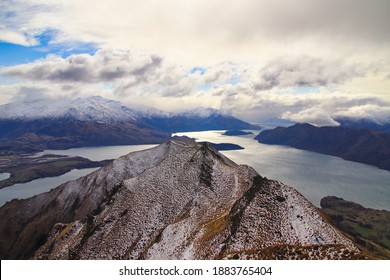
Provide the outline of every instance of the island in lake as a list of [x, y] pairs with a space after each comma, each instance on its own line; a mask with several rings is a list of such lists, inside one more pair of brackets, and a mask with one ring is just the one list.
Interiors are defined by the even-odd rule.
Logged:
[[214, 148], [219, 151], [236, 150], [241, 150], [245, 149], [241, 146], [236, 144], [228, 143], [215, 143], [209, 142], [203, 141], [205, 142], [197, 142], [200, 144], [208, 143], [209, 144]]
[[248, 135], [253, 134], [252, 132], [248, 132], [239, 130], [229, 130], [224, 133], [223, 134], [223, 135], [228, 136], [235, 136]]

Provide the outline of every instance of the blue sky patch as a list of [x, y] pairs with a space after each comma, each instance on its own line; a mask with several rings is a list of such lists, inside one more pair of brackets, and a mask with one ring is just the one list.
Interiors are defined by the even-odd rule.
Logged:
[[299, 94], [314, 93], [319, 92], [319, 87], [297, 87], [293, 89], [293, 93]]
[[197, 67], [193, 67], [190, 71], [190, 74], [194, 74], [194, 73], [198, 72], [202, 75], [204, 75], [204, 74], [206, 71], [206, 69], [202, 67], [196, 66]]
[[94, 54], [97, 50], [96, 44], [78, 42], [71, 45], [69, 44], [52, 44], [52, 39], [56, 34], [56, 30], [50, 30], [35, 37], [35, 38], [39, 43], [39, 45], [33, 46], [23, 46], [6, 42], [0, 42], [0, 66], [10, 66], [20, 64], [29, 63], [41, 58], [45, 58], [48, 54], [52, 54], [60, 56], [64, 58], [74, 54], [79, 54], [83, 53]]

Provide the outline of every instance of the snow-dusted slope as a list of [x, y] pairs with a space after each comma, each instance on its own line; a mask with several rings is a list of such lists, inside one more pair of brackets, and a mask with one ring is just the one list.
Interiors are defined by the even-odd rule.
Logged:
[[67, 99], [58, 99], [48, 100], [44, 99], [22, 102], [12, 103], [0, 106], [0, 119], [29, 119], [52, 118], [57, 118], [64, 117], [82, 121], [91, 121], [108, 123], [122, 121], [135, 121], [138, 117], [138, 113], [134, 110], [131, 109], [116, 101], [106, 99], [99, 96], [92, 96], [94, 97], [82, 98], [78, 98], [73, 100]]
[[102, 97], [97, 96], [83, 99], [79, 98], [71, 102], [71, 106], [68, 107], [64, 113], [65, 116], [70, 116], [79, 120], [89, 121], [90, 120], [101, 122], [106, 122], [131, 121], [136, 121], [138, 117], [138, 112], [129, 108], [125, 106], [119, 102], [102, 98]]
[[246, 129], [255, 129], [259, 127], [229, 116], [223, 115], [217, 109], [203, 108], [198, 108], [188, 112], [176, 113], [165, 112], [154, 108], [145, 106], [129, 107], [117, 101], [110, 100], [97, 96], [85, 98], [79, 98], [74, 100], [60, 99], [27, 101], [0, 105], [0, 149], [13, 151], [13, 153], [29, 153], [49, 149], [65, 149], [79, 147], [116, 145], [149, 144], [161, 143], [170, 138], [171, 132], [188, 131]]
[[155, 128], [166, 131], [175, 131], [179, 128], [180, 131], [187, 131], [185, 128], [198, 130], [203, 127], [203, 129], [228, 129], [255, 128], [254, 126], [228, 115], [222, 114], [219, 110], [212, 108], [196, 108], [192, 110], [180, 112], [168, 112], [151, 107], [145, 106], [128, 106], [116, 101], [103, 98], [99, 96], [92, 96], [92, 97], [72, 99], [41, 99], [0, 105], [0, 120], [15, 120], [28, 121], [44, 119], [64, 119], [111, 124], [121, 122], [129, 122], [138, 124], [151, 128]]
[[127, 106], [117, 101], [110, 100], [99, 96], [92, 96], [92, 97], [72, 99], [39, 99], [28, 101], [18, 102], [0, 105], [0, 119], [30, 119], [53, 118], [66, 117], [78, 120], [85, 121], [112, 122], [121, 121], [135, 121], [143, 118], [162, 117], [166, 118], [182, 116], [191, 117], [200, 117], [205, 118], [214, 115], [220, 114], [218, 110], [211, 108], [196, 108], [192, 110], [178, 113], [168, 112], [151, 107], [145, 106]]
[[202, 107], [198, 107], [191, 110], [183, 112], [172, 114], [172, 116], [180, 116], [193, 117], [197, 117], [206, 118], [215, 115], [223, 115], [220, 111], [214, 108]]
[[277, 249], [286, 258], [338, 258], [355, 258], [359, 256], [359, 251], [352, 242], [324, 221], [317, 209], [293, 189], [278, 182], [261, 177], [250, 167], [234, 163], [208, 145], [200, 145], [191, 141], [172, 140], [155, 148], [130, 154], [79, 180], [65, 184], [50, 192], [24, 201], [14, 201], [0, 208], [0, 216], [7, 217], [0, 226], [1, 232], [9, 232], [7, 243], [3, 243], [0, 252], [8, 252], [8, 257], [24, 258], [32, 253], [23, 251], [23, 246], [38, 246], [39, 230], [43, 236], [51, 229], [49, 237], [41, 248], [35, 253], [34, 258], [43, 259], [197, 259], [232, 258], [273, 258], [272, 251]]

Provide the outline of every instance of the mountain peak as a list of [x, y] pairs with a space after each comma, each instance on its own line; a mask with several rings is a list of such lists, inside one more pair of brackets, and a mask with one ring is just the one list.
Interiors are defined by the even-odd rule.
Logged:
[[65, 116], [69, 116], [78, 120], [87, 121], [94, 121], [106, 123], [112, 123], [124, 121], [136, 121], [138, 116], [137, 112], [125, 106], [121, 103], [117, 101], [110, 100], [99, 96], [91, 96], [93, 97], [75, 99], [66, 110], [64, 114]]
[[72, 120], [110, 124], [126, 122], [130, 123], [139, 124], [144, 127], [172, 132], [185, 131], [219, 129], [258, 129], [259, 127], [245, 122], [225, 114], [214, 108], [199, 107], [188, 111], [177, 113], [168, 112], [146, 106], [125, 105], [118, 101], [110, 100], [97, 95], [84, 98], [70, 99], [40, 99], [24, 101], [0, 105], [0, 120], [21, 120], [58, 119], [64, 118]]
[[317, 209], [292, 188], [277, 182], [262, 177], [247, 165], [237, 165], [208, 145], [186, 140], [171, 140], [154, 148], [128, 154], [87, 176], [65, 184], [51, 191], [26, 200], [13, 200], [0, 209], [0, 216], [6, 217], [0, 225], [3, 242], [0, 249], [1, 258], [26, 258], [31, 257], [39, 259], [165, 259], [280, 258], [279, 254], [270, 257], [269, 252], [282, 252], [283, 258], [302, 258], [309, 255], [313, 258], [356, 258], [360, 253], [353, 243], [324, 221]]
[[196, 116], [200, 117], [205, 118], [209, 117], [213, 115], [221, 115], [221, 113], [218, 109], [207, 107], [198, 107], [196, 108], [195, 108], [186, 112], [180, 113], [179, 114], [179, 115]]
[[92, 97], [72, 99], [38, 99], [11, 103], [0, 106], [0, 111], [1, 119], [30, 119], [28, 120], [51, 118], [62, 118], [64, 117], [82, 121], [92, 121], [105, 123], [109, 123], [121, 121], [134, 121], [137, 117], [137, 113], [119, 102], [111, 100], [98, 96], [92, 96]]
[[[85, 98], [78, 98], [74, 100], [62, 99], [43, 99], [26, 101], [0, 105], [0, 129], [1, 133], [0, 146], [6, 147], [13, 146], [12, 151], [19, 153], [24, 153], [32, 150], [53, 149], [64, 149], [78, 147], [139, 144], [151, 144], [160, 143], [170, 138], [170, 133], [179, 132], [213, 130], [250, 129], [258, 129], [259, 127], [230, 116], [224, 116], [214, 109], [206, 108], [201, 108], [185, 113], [175, 114], [144, 106], [132, 107], [127, 106], [117, 101], [109, 100], [99, 96], [93, 96]], [[39, 143], [31, 143], [28, 138], [23, 136], [27, 134], [35, 134], [43, 140]]]

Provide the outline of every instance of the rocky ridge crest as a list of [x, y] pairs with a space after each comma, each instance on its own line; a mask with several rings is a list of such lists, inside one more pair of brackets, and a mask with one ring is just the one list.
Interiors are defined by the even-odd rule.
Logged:
[[[65, 184], [48, 193], [23, 201], [13, 201], [0, 208], [0, 216], [28, 207], [35, 210], [28, 214], [19, 212], [0, 226], [1, 231], [5, 228], [11, 230], [12, 223], [24, 222], [25, 226], [18, 231], [7, 254], [8, 258], [67, 259], [206, 259], [237, 258], [248, 259], [267, 258], [348, 259], [361, 257], [358, 248], [347, 238], [325, 221], [318, 210], [294, 189], [279, 182], [262, 177], [250, 167], [236, 164], [218, 152], [208, 144], [200, 145], [191, 141], [171, 140], [155, 148], [130, 154], [121, 158], [85, 177]], [[21, 245], [38, 239], [32, 228], [41, 230], [41, 238], [46, 237], [37, 250], [23, 251]], [[4, 253], [4, 242], [0, 249]]]

